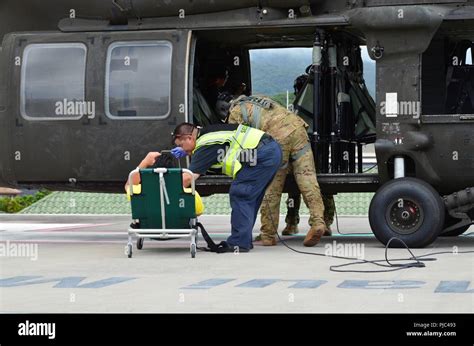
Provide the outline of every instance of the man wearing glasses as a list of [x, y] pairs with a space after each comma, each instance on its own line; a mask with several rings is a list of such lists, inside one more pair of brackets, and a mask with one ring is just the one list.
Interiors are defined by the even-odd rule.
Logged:
[[[211, 168], [220, 168], [223, 174], [234, 178], [229, 191], [230, 202], [232, 210], [231, 219], [231, 234], [226, 241], [220, 244], [220, 252], [247, 252], [253, 248], [252, 241], [252, 232], [260, 206], [263, 200], [266, 188], [270, 183], [281, 165], [282, 153], [280, 146], [273, 138], [264, 132], [244, 125], [230, 124], [211, 125], [204, 128], [200, 128], [190, 123], [182, 123], [176, 127], [173, 133], [173, 142], [177, 147], [172, 150], [172, 154], [178, 158], [193, 156], [189, 168], [194, 174], [194, 178], [197, 179]], [[154, 165], [155, 160], [160, 154], [155, 152], [148, 154], [139, 167], [146, 168]], [[188, 188], [191, 184], [191, 177], [183, 174], [183, 186]]]

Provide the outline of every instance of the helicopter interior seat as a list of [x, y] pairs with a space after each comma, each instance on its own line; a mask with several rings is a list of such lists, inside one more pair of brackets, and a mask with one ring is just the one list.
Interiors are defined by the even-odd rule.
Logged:
[[195, 124], [202, 126], [207, 126], [211, 124], [215, 124], [221, 122], [219, 118], [215, 113], [213, 109], [210, 107], [208, 102], [200, 90], [196, 85], [193, 89], [193, 118]]
[[470, 65], [464, 65], [460, 66], [451, 66], [448, 68], [447, 81], [447, 87], [446, 104], [445, 109], [448, 114], [472, 114], [474, 111], [474, 66]]

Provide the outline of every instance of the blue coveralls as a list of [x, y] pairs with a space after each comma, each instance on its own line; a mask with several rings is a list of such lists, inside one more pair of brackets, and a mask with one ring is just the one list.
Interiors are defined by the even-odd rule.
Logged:
[[253, 248], [252, 241], [252, 231], [255, 224], [257, 215], [265, 194], [266, 189], [273, 179], [282, 163], [282, 152], [280, 146], [275, 140], [268, 138], [263, 138], [257, 148], [256, 155], [257, 160], [255, 165], [245, 164], [238, 173], [231, 186], [229, 192], [232, 211], [231, 216], [231, 235], [227, 240], [228, 245], [232, 247], [238, 246], [240, 250], [249, 250]]

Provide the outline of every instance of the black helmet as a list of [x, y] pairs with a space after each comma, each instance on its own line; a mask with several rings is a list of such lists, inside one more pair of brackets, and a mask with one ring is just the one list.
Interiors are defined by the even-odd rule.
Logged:
[[307, 81], [309, 77], [309, 75], [307, 74], [302, 74], [295, 79], [294, 84], [294, 94], [297, 96], [300, 92], [304, 86]]
[[216, 103], [215, 108], [215, 110], [218, 116], [223, 120], [228, 116], [229, 112], [229, 111], [233, 97], [229, 92], [219, 92]]

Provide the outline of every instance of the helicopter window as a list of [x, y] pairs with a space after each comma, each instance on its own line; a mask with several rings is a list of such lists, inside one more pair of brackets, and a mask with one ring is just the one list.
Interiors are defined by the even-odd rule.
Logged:
[[[293, 102], [295, 98], [295, 82], [297, 77], [305, 74], [306, 67], [312, 63], [312, 48], [295, 47], [296, 48], [252, 49], [250, 52], [252, 84], [254, 94], [264, 94], [270, 96], [285, 106], [290, 106]], [[369, 93], [372, 98], [375, 98], [375, 62], [371, 60], [368, 54], [366, 46], [360, 46], [363, 66], [363, 77]], [[287, 61], [292, 61], [292, 64], [288, 64]]]
[[472, 50], [473, 42], [470, 40], [459, 40], [440, 37], [432, 40], [429, 47], [422, 55], [422, 109], [423, 115], [467, 114], [473, 114], [474, 106], [474, 69], [472, 63]]
[[42, 120], [77, 119], [82, 117], [81, 112], [76, 112], [80, 107], [74, 106], [84, 104], [85, 94], [85, 74], [87, 47], [80, 43], [59, 43], [57, 44], [30, 44], [24, 49], [21, 76], [20, 111], [22, 116], [31, 120]]
[[170, 113], [171, 73], [172, 44], [167, 41], [141, 41], [139, 42], [116, 42], [111, 45], [108, 50], [106, 73], [105, 100], [105, 110], [108, 117], [117, 119], [158, 118], [166, 118]]

